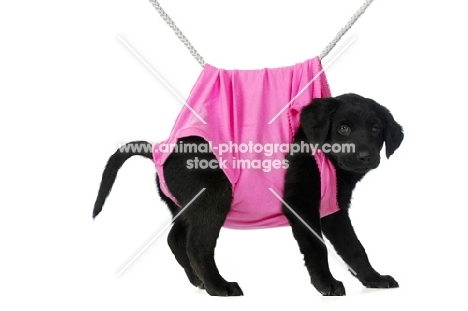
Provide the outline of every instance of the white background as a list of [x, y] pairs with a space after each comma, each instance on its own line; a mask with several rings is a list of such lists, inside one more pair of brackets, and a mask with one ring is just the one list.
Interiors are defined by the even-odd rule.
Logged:
[[[394, 276], [400, 284], [399, 290], [367, 290], [347, 272], [343, 264], [330, 253], [331, 270], [336, 278], [345, 282], [347, 297], [322, 298], [311, 285], [295, 240], [288, 228], [253, 231], [222, 230], [215, 258], [225, 279], [239, 282], [246, 297], [228, 299], [212, 297], [190, 285], [166, 244], [167, 230], [118, 278], [117, 273], [170, 219], [170, 213], [156, 195], [153, 163], [143, 158], [130, 159], [123, 168], [101, 215], [92, 222], [91, 213], [104, 164], [120, 143], [136, 140], [160, 141], [166, 138], [182, 105], [176, 98], [119, 40], [121, 36], [185, 99], [202, 69], [146, 0], [71, 1], [3, 1], [0, 5], [0, 185], [0, 310], [161, 310], [165, 309], [246, 310], [293, 308], [330, 310], [444, 307], [460, 310], [465, 303], [466, 261], [466, 133], [465, 117], [467, 71], [466, 10], [462, 1], [376, 1], [323, 62], [325, 66], [353, 37], [357, 39], [326, 71], [333, 94], [353, 92], [369, 97], [388, 107], [405, 130], [405, 139], [400, 149], [357, 186], [350, 216], [376, 270]], [[222, 68], [251, 69], [293, 65], [318, 54], [361, 4], [363, 0], [267, 1], [161, 0], [161, 4], [208, 62]]]

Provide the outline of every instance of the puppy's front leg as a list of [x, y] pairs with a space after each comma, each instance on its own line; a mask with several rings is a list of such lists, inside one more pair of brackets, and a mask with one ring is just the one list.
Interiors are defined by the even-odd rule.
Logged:
[[326, 295], [338, 296], [345, 295], [345, 290], [343, 284], [335, 279], [330, 272], [327, 257], [327, 250], [322, 239], [319, 210], [320, 200], [320, 179], [318, 170], [313, 158], [308, 154], [299, 154], [289, 157], [289, 168], [286, 174], [284, 193], [284, 200], [287, 206], [283, 206], [283, 211], [290, 223], [294, 236], [298, 243], [303, 256], [313, 285], [321, 294]]
[[343, 209], [338, 212], [323, 218], [321, 223], [323, 232], [333, 245], [338, 253], [354, 272], [356, 272], [356, 276], [366, 287], [373, 288], [394, 288], [399, 286], [392, 276], [385, 275], [381, 275], [372, 268], [364, 248], [358, 239], [351, 223], [347, 209]]

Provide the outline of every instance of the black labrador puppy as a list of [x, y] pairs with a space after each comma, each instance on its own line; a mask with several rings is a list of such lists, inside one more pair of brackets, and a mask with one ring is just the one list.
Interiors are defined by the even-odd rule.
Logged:
[[[368, 171], [377, 168], [380, 162], [380, 152], [385, 142], [387, 159], [399, 147], [404, 137], [402, 129], [387, 109], [374, 101], [355, 94], [347, 94], [336, 97], [316, 99], [302, 110], [300, 118], [300, 127], [294, 137], [294, 144], [306, 143], [321, 146], [337, 144], [354, 144], [355, 153], [330, 152], [326, 154], [333, 164], [336, 170], [339, 211], [320, 219], [319, 209], [321, 194], [320, 173], [312, 153], [302, 151], [286, 155], [289, 164], [285, 175], [283, 199], [289, 207], [283, 206], [283, 212], [289, 221], [294, 236], [298, 243], [313, 285], [323, 295], [345, 295], [344, 285], [332, 277], [327, 260], [327, 249], [312, 231], [321, 237], [323, 233], [330, 241], [338, 253], [363, 285], [370, 288], [396, 288], [399, 284], [390, 276], [380, 274], [372, 268], [365, 251], [354, 231], [348, 213], [353, 189]], [[229, 211], [232, 198], [231, 184], [220, 168], [206, 169], [187, 169], [187, 160], [197, 157], [201, 160], [217, 160], [213, 153], [194, 153], [172, 153], [165, 163], [164, 169], [167, 186], [183, 207], [203, 188], [207, 189], [174, 223], [168, 237], [168, 243], [178, 262], [184, 269], [191, 283], [215, 296], [238, 296], [244, 294], [237, 283], [226, 281], [220, 274], [214, 260], [214, 250], [219, 233]], [[99, 214], [115, 180], [118, 170], [129, 157], [139, 155], [152, 159], [151, 145], [147, 142], [133, 142], [128, 145], [139, 146], [141, 151], [123, 153], [119, 150], [110, 158], [104, 171], [100, 188], [94, 208], [93, 218]], [[156, 177], [159, 193], [175, 217], [181, 208], [161, 192], [158, 176]], [[201, 137], [186, 137], [183, 142], [189, 144], [207, 144]]]

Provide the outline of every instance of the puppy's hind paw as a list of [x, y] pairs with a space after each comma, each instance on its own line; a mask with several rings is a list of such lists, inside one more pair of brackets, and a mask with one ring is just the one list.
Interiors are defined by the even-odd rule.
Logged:
[[231, 296], [243, 296], [243, 293], [238, 283], [234, 282], [225, 282], [225, 283], [215, 286], [211, 285], [209, 286], [205, 283], [206, 290], [210, 296], [220, 296], [224, 297]]
[[200, 289], [205, 289], [204, 283], [201, 281], [192, 269], [185, 269], [186, 274], [191, 284]]
[[398, 288], [399, 286], [398, 282], [392, 277], [388, 275], [380, 275], [366, 280], [361, 283], [368, 288]]
[[345, 296], [346, 294], [345, 288], [342, 282], [336, 280], [332, 280], [331, 282], [325, 285], [319, 286], [321, 287], [316, 289], [324, 296]]

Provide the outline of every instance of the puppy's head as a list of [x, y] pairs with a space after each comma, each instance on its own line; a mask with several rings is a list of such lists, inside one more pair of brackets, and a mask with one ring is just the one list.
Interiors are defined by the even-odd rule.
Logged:
[[380, 151], [385, 143], [387, 159], [391, 156], [400, 145], [404, 136], [402, 128], [394, 119], [389, 110], [372, 100], [355, 94], [346, 94], [333, 98], [318, 98], [313, 100], [311, 104], [303, 109], [300, 116], [301, 126], [309, 142], [320, 149], [336, 162], [340, 169], [358, 173], [366, 173], [370, 170], [377, 168], [380, 162]]

